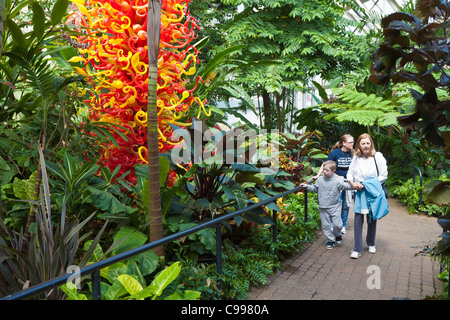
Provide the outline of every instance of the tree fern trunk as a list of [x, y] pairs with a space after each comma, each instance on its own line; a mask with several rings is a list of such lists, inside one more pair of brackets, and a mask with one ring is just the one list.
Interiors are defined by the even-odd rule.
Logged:
[[273, 129], [272, 126], [272, 119], [271, 106], [270, 95], [267, 91], [267, 90], [263, 88], [262, 99], [263, 97], [263, 105], [264, 123], [265, 129]]
[[[157, 114], [157, 64], [159, 48], [160, 34], [160, 28], [161, 0], [149, 0], [147, 28], [148, 57], [149, 63], [148, 97], [147, 110], [147, 138], [149, 178], [149, 207], [150, 229], [150, 241], [152, 242], [163, 238], [163, 230], [161, 209], [160, 196], [159, 169], [158, 125]], [[164, 256], [164, 247], [159, 247], [155, 249], [155, 253], [160, 256]]]
[[283, 125], [284, 121], [282, 114], [282, 109], [281, 104], [286, 94], [286, 88], [283, 88], [281, 94], [277, 93], [275, 93], [275, 101], [277, 117], [277, 128], [279, 132], [283, 132]]

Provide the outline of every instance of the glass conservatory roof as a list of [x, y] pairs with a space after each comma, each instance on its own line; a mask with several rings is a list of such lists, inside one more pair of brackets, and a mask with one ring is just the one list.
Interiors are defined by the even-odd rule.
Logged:
[[[355, 0], [364, 10], [368, 16], [379, 17], [383, 17], [391, 13], [395, 12], [400, 11], [403, 6], [412, 0]], [[363, 18], [363, 14], [352, 9], [347, 11], [347, 17], [353, 20], [357, 21]]]

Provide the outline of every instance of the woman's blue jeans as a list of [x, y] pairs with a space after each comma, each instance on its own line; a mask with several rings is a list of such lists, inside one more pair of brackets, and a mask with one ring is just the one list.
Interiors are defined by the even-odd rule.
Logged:
[[346, 200], [346, 191], [342, 191], [341, 194], [341, 215], [343, 226], [344, 227], [346, 227], [348, 218], [349, 211], [349, 207]]

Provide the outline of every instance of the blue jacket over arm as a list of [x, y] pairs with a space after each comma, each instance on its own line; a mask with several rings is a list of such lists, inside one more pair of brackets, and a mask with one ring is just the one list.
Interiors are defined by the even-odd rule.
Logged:
[[364, 185], [364, 189], [356, 193], [355, 200], [354, 212], [359, 213], [366, 213], [370, 212], [373, 219], [378, 220], [385, 216], [389, 211], [389, 206], [380, 182], [378, 178], [370, 178], [360, 182]]

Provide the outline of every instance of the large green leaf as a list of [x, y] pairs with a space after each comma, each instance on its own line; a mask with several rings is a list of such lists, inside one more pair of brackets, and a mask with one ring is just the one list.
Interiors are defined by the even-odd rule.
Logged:
[[[36, 1], [37, 0], [24, 0], [20, 1], [15, 1], [14, 3], [14, 7], [13, 7], [8, 15], [10, 19], [14, 19], [17, 15], [23, 12], [23, 8], [32, 3]], [[6, 9], [9, 6], [5, 6]]]
[[116, 134], [125, 141], [129, 141], [129, 138], [123, 133], [131, 133], [131, 131], [127, 128], [123, 126], [116, 124], [109, 123], [107, 122], [98, 121], [93, 123], [89, 124], [88, 130], [92, 130], [95, 129], [96, 134], [100, 134], [100, 136], [102, 135], [109, 139], [116, 147], [119, 147], [117, 142], [115, 138], [111, 135], [109, 131], [110, 131]]
[[233, 163], [230, 167], [234, 170], [232, 171], [237, 171], [241, 173], [248, 173], [253, 174], [260, 173], [261, 170], [253, 165], [244, 163]]
[[108, 280], [110, 283], [114, 283], [114, 282], [117, 278], [119, 276], [122, 274], [126, 274], [127, 269], [127, 265], [125, 263], [119, 262], [105, 268], [101, 269], [101, 276]]
[[157, 275], [150, 285], [150, 289], [154, 292], [155, 296], [157, 296], [161, 295], [164, 289], [177, 278], [181, 270], [181, 263], [178, 261], [166, 268]]
[[[237, 220], [238, 223], [241, 223], [244, 218], [250, 221], [260, 225], [268, 225], [273, 224], [273, 222], [272, 217], [265, 212], [262, 207], [258, 208], [250, 211], [247, 211], [241, 218], [242, 220]], [[236, 218], [235, 216], [235, 222], [236, 220], [237, 216]]]
[[230, 185], [222, 185], [222, 189], [223, 189], [228, 200], [235, 200], [238, 208], [241, 209], [245, 207], [246, 207], [248, 200], [242, 186], [235, 182], [233, 183], [228, 184]]
[[[111, 286], [108, 285], [102, 282], [102, 298], [106, 300], [117, 300], [121, 297], [127, 294], [127, 292], [125, 288], [120, 281], [116, 279], [116, 280], [113, 281]], [[103, 285], [105, 285], [107, 290], [103, 290]]]
[[218, 66], [223, 60], [225, 58], [229, 55], [234, 52], [236, 52], [245, 48], [245, 45], [237, 45], [226, 48], [222, 51], [218, 53], [211, 59], [209, 61], [206, 66], [202, 67], [200, 67], [198, 71], [199, 75], [204, 77], [205, 78], [214, 70], [218, 67]]
[[[97, 137], [102, 138], [104, 137], [106, 140], [112, 142], [118, 149], [119, 147], [118, 143], [117, 141], [113, 135], [107, 129], [99, 127], [93, 127], [89, 130], [93, 133], [97, 136]], [[126, 139], [128, 139], [127, 137]]]
[[256, 114], [257, 111], [252, 99], [245, 90], [244, 90], [239, 86], [231, 84], [227, 85], [229, 86], [222, 86], [221, 88], [227, 91], [233, 96], [238, 99], [240, 99], [243, 103], [243, 104], [249, 108]]
[[201, 230], [196, 233], [200, 241], [205, 247], [205, 249], [214, 253], [215, 253], [216, 249], [216, 237], [215, 230], [210, 228], [206, 228]]
[[118, 254], [143, 245], [147, 240], [147, 236], [141, 232], [130, 226], [124, 226], [118, 231], [114, 237], [114, 241], [117, 241], [121, 239], [125, 239], [115, 248], [116, 253]]
[[66, 13], [69, 3], [69, 0], [57, 0], [52, 9], [51, 14], [51, 20], [52, 26], [55, 26], [60, 23], [62, 19]]
[[161, 186], [165, 185], [167, 178], [168, 175], [170, 171], [170, 164], [169, 160], [165, 157], [159, 157], [159, 161], [160, 177], [160, 186]]
[[65, 292], [67, 296], [66, 300], [87, 300], [87, 299], [86, 295], [78, 293], [78, 292], [77, 288], [75, 284], [71, 282], [67, 282], [67, 283], [61, 286], [60, 289]]
[[126, 274], [129, 275], [133, 276], [141, 285], [141, 286], [145, 287], [146, 285], [146, 281], [139, 268], [139, 267], [136, 262], [132, 261], [128, 261], [127, 264], [127, 270]]
[[9, 19], [5, 21], [6, 25], [10, 32], [13, 40], [17, 46], [21, 47], [25, 46], [26, 42], [25, 36], [23, 34], [20, 28], [19, 27], [13, 20]]
[[164, 299], [166, 300], [197, 300], [200, 298], [201, 294], [201, 292], [197, 291], [187, 290], [182, 293], [176, 291], [169, 296]]
[[[102, 247], [101, 248], [100, 244], [97, 244], [95, 248], [89, 261], [90, 262], [94, 263], [100, 261], [104, 254]], [[86, 251], [90, 248], [93, 243], [93, 240], [90, 240], [86, 241], [83, 247], [84, 250]]]
[[247, 182], [252, 183], [263, 185], [265, 184], [264, 181], [253, 174], [248, 172], [239, 172], [236, 176], [236, 178], [235, 178], [238, 183], [243, 183]]
[[108, 212], [108, 214], [113, 215], [123, 212], [130, 214], [136, 211], [138, 208], [130, 207], [124, 204], [113, 195], [107, 191], [99, 190], [90, 186], [85, 188], [91, 193], [94, 205], [98, 208]]
[[47, 169], [48, 169], [54, 174], [64, 181], [67, 181], [68, 178], [66, 173], [64, 169], [62, 170], [57, 166], [54, 164], [48, 161], [45, 162]]
[[69, 180], [66, 182], [70, 182], [71, 181], [74, 174], [75, 173], [77, 164], [74, 158], [67, 152], [65, 152], [63, 158], [64, 166], [67, 176]]
[[139, 269], [142, 275], [145, 276], [149, 275], [157, 269], [159, 261], [159, 257], [157, 255], [154, 251], [150, 250], [140, 254], [130, 259], [131, 261], [135, 261], [138, 263]]
[[17, 172], [18, 171], [14, 168], [11, 168], [5, 160], [0, 156], [0, 186], [4, 186], [4, 185], [8, 184], [15, 175]]
[[72, 184], [74, 188], [80, 183], [83, 181], [87, 180], [93, 176], [98, 170], [99, 166], [94, 163], [96, 162], [88, 162], [84, 164], [83, 164], [81, 168], [77, 168], [77, 170], [73, 176]]
[[143, 288], [139, 282], [131, 276], [130, 275], [122, 274], [117, 279], [124, 287], [130, 295], [134, 295], [143, 290]]
[[[257, 189], [255, 189], [255, 195], [261, 200], [266, 200], [272, 197], [268, 195]], [[266, 205], [267, 208], [281, 212], [281, 210], [278, 205], [274, 202], [272, 202]]]
[[[225, 49], [216, 54], [213, 58], [211, 58], [207, 64], [199, 67], [195, 76], [196, 78], [199, 77], [205, 80], [211, 75], [212, 72], [216, 73], [215, 78], [212, 83], [208, 84], [201, 82], [198, 83], [194, 93], [197, 95], [205, 89], [205, 87], [212, 88], [216, 88], [222, 80], [226, 74], [220, 75], [220, 67], [226, 63], [230, 62], [229, 55], [233, 53], [243, 49], [246, 45], [235, 45], [237, 46], [232, 46]], [[195, 86], [195, 82], [186, 87], [186, 89], [191, 89]]]
[[197, 51], [202, 49], [209, 41], [210, 37], [209, 36], [201, 39], [191, 46], [192, 47], [187, 48], [187, 51], [190, 52], [194, 52], [194, 48], [198, 50]]
[[425, 185], [423, 190], [426, 198], [433, 203], [444, 207], [450, 205], [450, 181], [434, 180]]
[[35, 182], [36, 180], [37, 172], [35, 172], [30, 175], [29, 179], [27, 179], [21, 180], [16, 177], [13, 182], [13, 192], [16, 197], [23, 200], [28, 200], [33, 199]]
[[34, 1], [31, 5], [33, 12], [32, 23], [33, 21], [33, 29], [36, 36], [38, 40], [41, 39], [44, 33], [45, 29], [45, 14], [43, 9], [39, 3]]
[[152, 282], [150, 286], [139, 292], [135, 294], [132, 298], [141, 299], [152, 296], [152, 299], [155, 299], [162, 294], [163, 290], [171, 283], [177, 278], [181, 270], [181, 266], [179, 260], [159, 273]]

